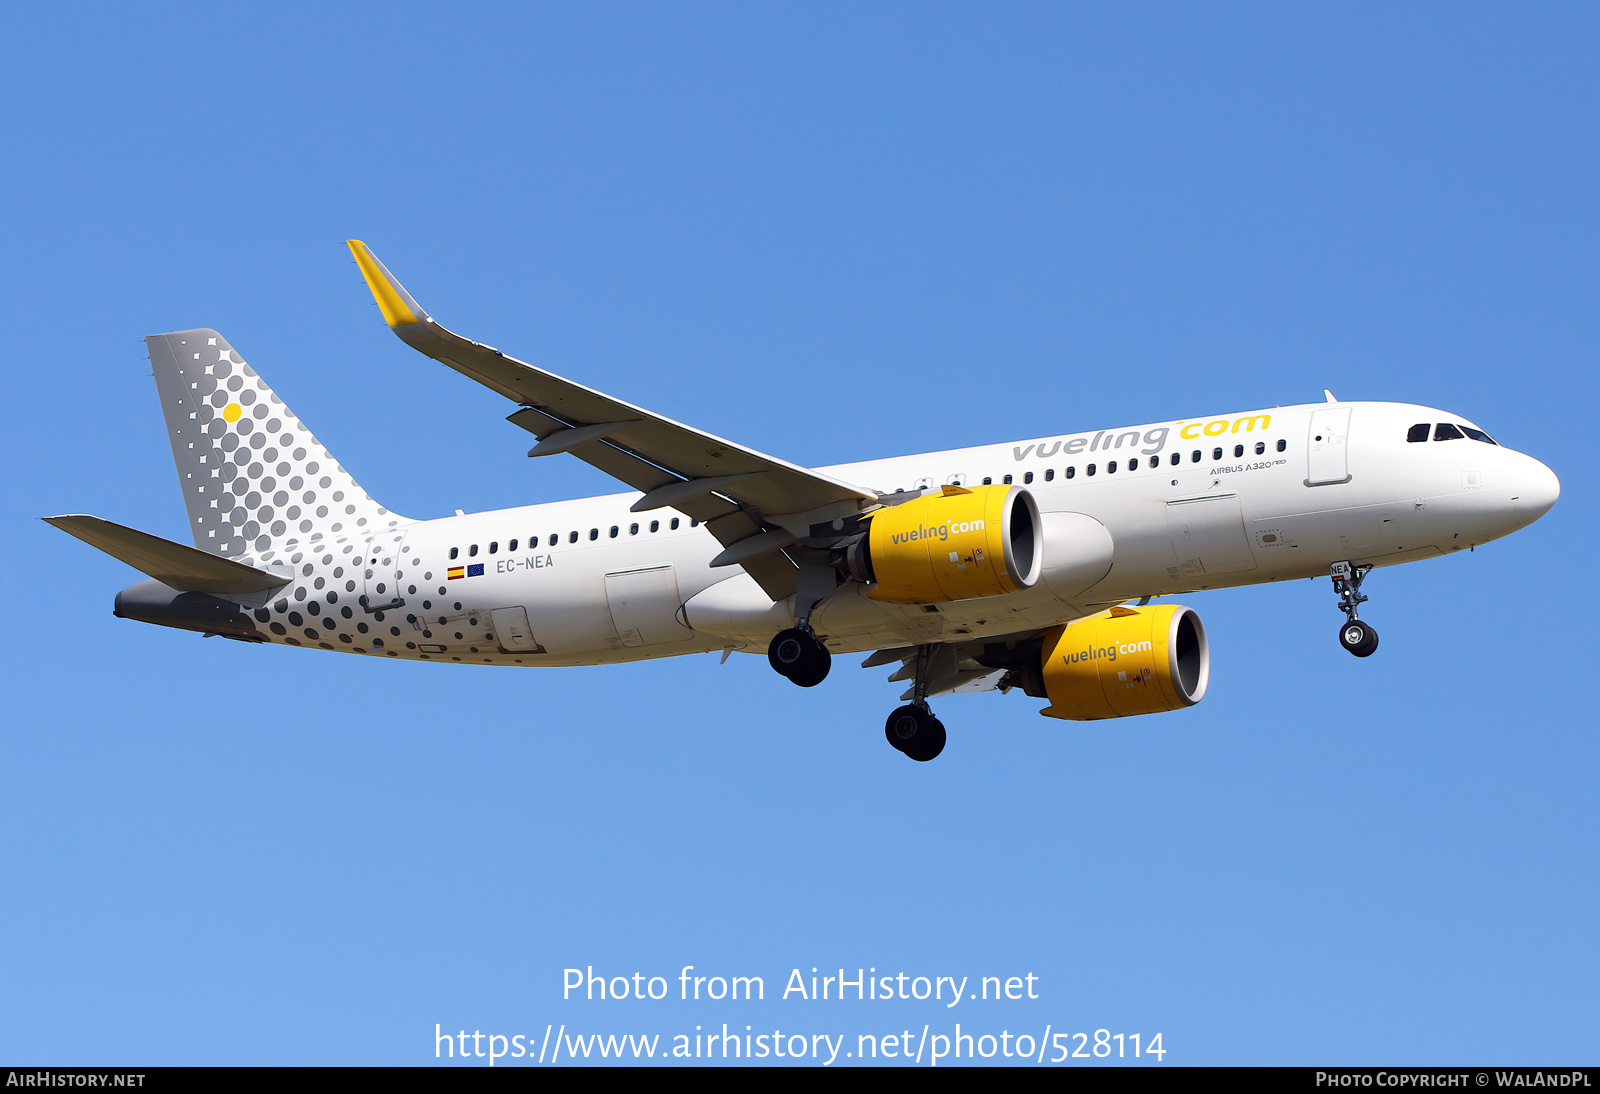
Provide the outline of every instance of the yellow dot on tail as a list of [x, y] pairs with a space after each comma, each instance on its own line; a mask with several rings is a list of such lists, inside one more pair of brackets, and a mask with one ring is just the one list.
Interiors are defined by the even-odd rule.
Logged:
[[242, 409], [239, 404], [229, 403], [224, 409], [222, 415], [227, 422], [231, 423], [236, 421], [241, 417]]

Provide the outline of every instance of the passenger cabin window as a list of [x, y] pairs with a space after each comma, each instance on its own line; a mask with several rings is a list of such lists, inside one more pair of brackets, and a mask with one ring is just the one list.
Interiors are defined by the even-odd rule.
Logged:
[[507, 550], [514, 553], [517, 550], [518, 540], [513, 538], [507, 545]]
[[1136, 457], [1128, 459], [1128, 470], [1132, 471], [1138, 469], [1139, 465], [1139, 459]]
[[449, 559], [453, 560], [459, 557], [459, 547], [451, 547], [449, 553]]
[[1441, 441], [1455, 439], [1465, 439], [1461, 431], [1451, 423], [1438, 423], [1435, 428], [1434, 435], [1434, 441]]
[[469, 546], [469, 556], [474, 557], [478, 554], [478, 545], [474, 544]]
[[1255, 454], [1260, 455], [1265, 454], [1266, 446], [1265, 442], [1257, 442], [1254, 448]]
[[1033, 482], [1034, 474], [1032, 471], [1025, 473], [1024, 478], [1024, 484], [1030, 484]]
[[1490, 436], [1483, 431], [1463, 424], [1460, 427], [1468, 438], [1493, 445], [1498, 444]]
[[1234, 450], [1234, 458], [1241, 458], [1245, 452], [1244, 446], [1242, 445], [1235, 445]]
[[1006, 474], [1002, 480], [1003, 484], [1007, 484], [1008, 485], [1013, 483], [1013, 476], [1010, 474]]
[[1095, 476], [1097, 468], [1095, 464], [1092, 463], [1086, 466], [1086, 475], [1091, 476]]
[[638, 535], [641, 526], [637, 523], [631, 523], [629, 533], [631, 535]]
[[569, 543], [577, 543], [579, 538], [579, 533], [576, 529], [569, 533]]
[[658, 531], [660, 526], [659, 520], [652, 520], [649, 527], [649, 531], [653, 533]]
[[677, 530], [680, 525], [680, 518], [675, 517], [671, 518], [669, 526], [670, 530]]
[[619, 534], [619, 526], [610, 526], [609, 531], [609, 538], [616, 538]]
[[599, 528], [591, 528], [588, 539], [591, 541], [596, 541], [599, 536]]
[[499, 545], [498, 541], [491, 541], [488, 548], [488, 553], [492, 555], [498, 553]]
[[1220, 461], [1223, 457], [1224, 450], [1220, 447], [1218, 447], [1213, 449], [1212, 458], [1213, 461]]
[[553, 547], [557, 545], [559, 541], [559, 533], [555, 534], [551, 534], [548, 542], [548, 546]]
[[1286, 451], [1287, 443], [1285, 439], [1279, 439], [1276, 445], [1276, 449], [1278, 452], [1282, 452]]
[[1432, 424], [1426, 422], [1413, 425], [1407, 431], [1406, 439], [1408, 443], [1427, 442]]
[[984, 485], [992, 485], [992, 476], [987, 476], [983, 478], [982, 483]]
[[1065, 471], [1065, 478], [1070, 480], [1074, 478], [1076, 474], [1076, 466], [1069, 466]]
[[1202, 459], [1202, 451], [1198, 450], [1193, 450], [1191, 458], [1191, 462], [1200, 462]]
[[1047, 482], [1053, 481], [1055, 476], [1055, 470], [1053, 469], [1047, 469], [1044, 473], [1044, 480]]
[[690, 526], [691, 528], [698, 527], [699, 523], [698, 519], [691, 519]]
[[1114, 460], [1107, 463], [1107, 473], [1116, 473], [1118, 466], [1118, 462]]

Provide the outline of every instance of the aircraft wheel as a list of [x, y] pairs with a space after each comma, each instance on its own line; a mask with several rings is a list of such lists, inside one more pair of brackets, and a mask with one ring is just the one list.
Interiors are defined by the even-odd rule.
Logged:
[[932, 731], [927, 741], [915, 750], [908, 748], [905, 754], [914, 760], [921, 762], [927, 762], [933, 760], [941, 754], [945, 746], [947, 738], [945, 727], [939, 719], [935, 718], [932, 721]]
[[811, 634], [797, 628], [790, 628], [778, 633], [769, 644], [769, 662], [774, 670], [800, 686], [811, 687], [821, 682], [827, 675], [831, 666], [831, 655], [824, 645]]
[[946, 742], [945, 727], [924, 707], [908, 704], [893, 711], [886, 722], [885, 733], [888, 743], [912, 759], [921, 762], [931, 761], [941, 753]]
[[1339, 637], [1340, 644], [1354, 656], [1363, 657], [1369, 656], [1377, 649], [1379, 640], [1375, 628], [1360, 620], [1352, 620], [1341, 626]]
[[827, 647], [819, 641], [813, 639], [815, 645], [808, 663], [803, 669], [790, 675], [791, 681], [802, 687], [813, 687], [822, 682], [827, 676], [831, 668], [831, 654]]
[[913, 741], [921, 730], [921, 711], [913, 705], [908, 704], [893, 711], [885, 722], [885, 734], [887, 742], [898, 751], [904, 752], [907, 743]]

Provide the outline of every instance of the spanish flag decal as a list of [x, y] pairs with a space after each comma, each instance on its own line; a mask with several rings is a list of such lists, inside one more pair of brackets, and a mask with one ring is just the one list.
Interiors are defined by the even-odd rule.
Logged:
[[447, 578], [452, 580], [464, 577], [465, 575], [463, 567], [450, 567], [447, 572]]

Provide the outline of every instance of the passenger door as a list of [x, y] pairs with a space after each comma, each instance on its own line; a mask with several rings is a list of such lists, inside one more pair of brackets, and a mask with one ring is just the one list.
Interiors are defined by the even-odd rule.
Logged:
[[1308, 437], [1308, 461], [1305, 485], [1314, 486], [1346, 483], [1352, 479], [1347, 464], [1347, 443], [1351, 411], [1349, 407], [1330, 406], [1315, 410], [1311, 416]]

